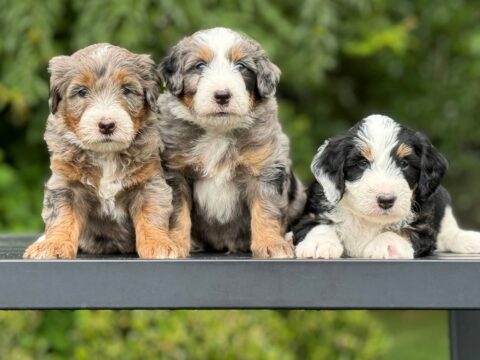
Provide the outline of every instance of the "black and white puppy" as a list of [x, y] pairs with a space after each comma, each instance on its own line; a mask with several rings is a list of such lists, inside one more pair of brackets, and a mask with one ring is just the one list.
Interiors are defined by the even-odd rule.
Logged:
[[310, 168], [318, 181], [309, 188], [309, 197], [302, 217], [293, 228], [293, 234], [297, 258], [338, 258], [344, 256], [381, 259], [396, 258], [410, 258], [428, 255], [434, 250], [462, 253], [480, 253], [480, 233], [460, 229], [452, 213], [449, 193], [439, 184], [447, 168], [447, 161], [423, 134], [409, 129], [382, 115], [371, 115], [358, 123], [345, 134], [328, 140], [319, 148]]

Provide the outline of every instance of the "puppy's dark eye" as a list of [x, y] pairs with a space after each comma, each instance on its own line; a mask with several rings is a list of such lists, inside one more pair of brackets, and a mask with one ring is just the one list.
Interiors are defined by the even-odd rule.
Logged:
[[242, 71], [246, 70], [247, 68], [243, 63], [239, 62], [234, 65], [234, 69], [241, 72]]
[[370, 162], [368, 160], [364, 159], [360, 160], [356, 163], [356, 165], [359, 169], [363, 170], [367, 169], [370, 165]]
[[83, 98], [87, 97], [88, 95], [88, 90], [86, 88], [82, 88], [78, 90], [77, 95]]
[[123, 95], [128, 95], [132, 93], [132, 90], [127, 87], [122, 87], [121, 91]]
[[405, 160], [400, 160], [398, 163], [398, 164], [401, 169], [405, 169], [409, 167], [409, 163]]
[[203, 62], [199, 62], [193, 67], [199, 72], [203, 72], [206, 68], [206, 64]]

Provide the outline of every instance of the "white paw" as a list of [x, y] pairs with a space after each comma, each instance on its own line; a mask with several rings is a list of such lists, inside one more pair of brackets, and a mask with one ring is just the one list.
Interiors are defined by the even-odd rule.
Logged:
[[448, 247], [450, 251], [457, 253], [464, 254], [475, 254], [480, 253], [480, 232], [461, 230], [456, 237], [454, 241], [450, 243]]
[[414, 259], [414, 251], [411, 243], [402, 237], [392, 232], [384, 232], [376, 237], [369, 243], [367, 245], [363, 251], [362, 257], [374, 259]]
[[43, 234], [35, 241], [37, 242], [41, 242], [45, 240], [45, 234]]
[[299, 243], [296, 247], [295, 251], [297, 258], [312, 258], [316, 259], [320, 258], [325, 259], [336, 259], [342, 256], [344, 249], [334, 229], [326, 225], [319, 225], [311, 230], [307, 235], [304, 240]]

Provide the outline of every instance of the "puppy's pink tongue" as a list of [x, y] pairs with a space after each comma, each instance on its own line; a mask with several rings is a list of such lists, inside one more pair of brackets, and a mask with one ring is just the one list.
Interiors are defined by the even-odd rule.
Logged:
[[389, 245], [387, 249], [388, 251], [389, 258], [398, 258], [399, 256], [397, 249], [392, 245]]

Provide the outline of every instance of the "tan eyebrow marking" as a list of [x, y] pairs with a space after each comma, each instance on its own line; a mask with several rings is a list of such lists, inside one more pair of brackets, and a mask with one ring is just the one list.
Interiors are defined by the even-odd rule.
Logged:
[[398, 147], [397, 151], [397, 155], [399, 158], [403, 158], [407, 156], [412, 154], [413, 150], [410, 146], [403, 143]]
[[197, 56], [206, 63], [210, 63], [213, 60], [214, 56], [214, 52], [209, 47], [205, 46], [201, 47], [197, 50]]
[[114, 76], [113, 77], [115, 82], [119, 84], [123, 84], [129, 78], [130, 74], [127, 70], [122, 69], [120, 70], [115, 72]]
[[230, 49], [229, 57], [232, 63], [235, 63], [245, 57], [246, 54], [242, 48], [237, 46], [235, 46]]
[[93, 72], [86, 70], [73, 79], [72, 84], [80, 85], [81, 86], [85, 86], [89, 88], [92, 88], [95, 83], [96, 79], [95, 75]]
[[373, 150], [372, 150], [371, 146], [368, 145], [360, 147], [360, 152], [368, 161], [373, 162], [374, 158], [373, 154]]

